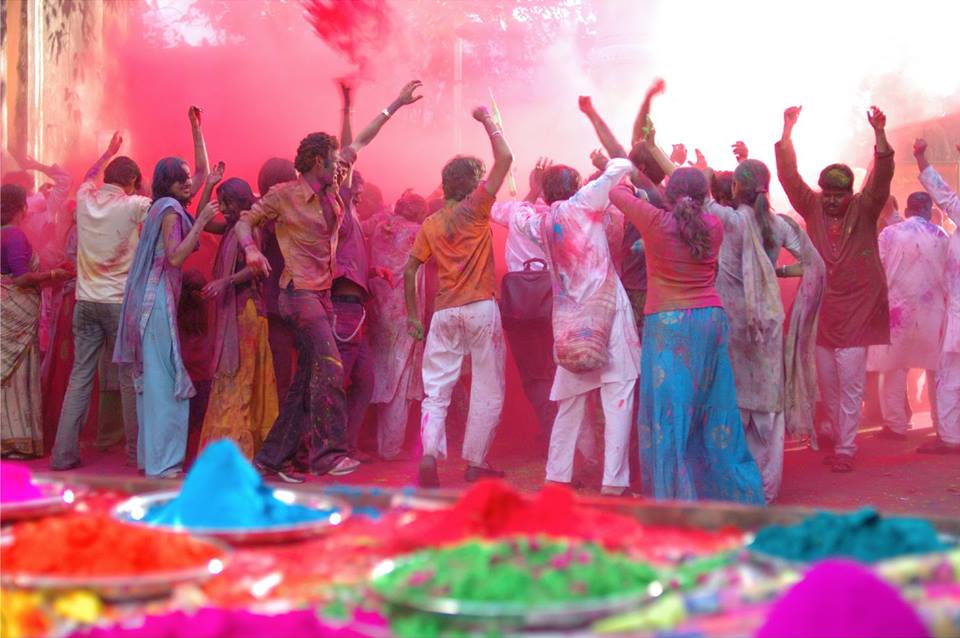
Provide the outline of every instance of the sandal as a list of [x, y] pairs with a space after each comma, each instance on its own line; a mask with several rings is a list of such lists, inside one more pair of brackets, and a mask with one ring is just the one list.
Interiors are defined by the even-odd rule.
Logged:
[[853, 469], [853, 457], [849, 455], [840, 454], [835, 457], [830, 470], [835, 473], [850, 473]]

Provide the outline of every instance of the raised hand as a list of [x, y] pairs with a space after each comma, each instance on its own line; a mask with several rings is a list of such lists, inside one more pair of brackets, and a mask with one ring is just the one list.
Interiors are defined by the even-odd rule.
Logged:
[[[928, 146], [926, 140], [922, 138], [916, 138], [913, 147], [913, 154], [916, 158], [920, 158], [924, 156], [926, 152]], [[958, 145], [958, 151], [960, 151], [960, 145]]]
[[545, 157], [539, 157], [534, 168], [530, 173], [529, 180], [530, 190], [538, 194], [542, 191], [542, 185], [544, 173], [552, 164], [552, 160]]
[[225, 168], [225, 162], [219, 161], [213, 168], [208, 175], [207, 180], [208, 184], [214, 185], [220, 182], [224, 176]]
[[682, 165], [687, 161], [688, 152], [684, 144], [681, 143], [672, 145], [672, 151], [669, 159], [675, 164]]
[[188, 117], [192, 127], [199, 127], [201, 124], [201, 115], [202, 111], [198, 106], [191, 105], [188, 110]]
[[646, 95], [649, 97], [653, 97], [660, 94], [664, 92], [666, 87], [665, 82], [662, 78], [656, 78], [648, 90]]
[[871, 126], [876, 130], [881, 130], [885, 129], [886, 121], [886, 116], [877, 106], [871, 106], [870, 110], [867, 113], [868, 120]]
[[111, 156], [116, 155], [122, 145], [123, 139], [120, 132], [118, 131], [113, 134], [113, 135], [107, 149], [107, 154]]
[[414, 92], [422, 86], [422, 82], [417, 79], [406, 84], [401, 91], [397, 99], [402, 105], [408, 105], [416, 102], [423, 98], [423, 95], [415, 95]]
[[597, 169], [601, 171], [605, 170], [609, 160], [601, 149], [597, 149], [591, 152], [590, 157], [592, 165]]
[[588, 115], [594, 114], [595, 110], [592, 104], [592, 100], [590, 96], [580, 96], [578, 99], [578, 104], [580, 111]]
[[709, 168], [708, 163], [700, 149], [695, 149], [696, 162], [688, 162], [689, 165], [703, 171]]
[[338, 84], [341, 90], [342, 98], [343, 108], [348, 109], [352, 106], [352, 96], [353, 88], [346, 78], [338, 78]]
[[749, 158], [749, 153], [748, 149], [746, 145], [743, 141], [737, 141], [732, 145], [732, 149], [736, 159], [738, 163], [744, 161]]
[[483, 106], [479, 106], [474, 108], [472, 112], [472, 117], [480, 123], [484, 123], [491, 117], [489, 112], [487, 108]]
[[215, 200], [208, 202], [200, 212], [195, 223], [201, 227], [201, 228], [211, 221], [219, 211], [219, 203]]
[[784, 118], [784, 125], [792, 127], [797, 123], [803, 106], [792, 106], [785, 109], [783, 116]]

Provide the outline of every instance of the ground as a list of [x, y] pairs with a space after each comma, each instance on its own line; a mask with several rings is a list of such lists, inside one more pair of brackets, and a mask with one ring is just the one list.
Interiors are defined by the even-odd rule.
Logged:
[[[785, 467], [782, 491], [775, 504], [849, 509], [872, 505], [883, 511], [946, 516], [960, 516], [960, 456], [917, 455], [914, 450], [923, 441], [933, 436], [929, 413], [914, 414], [915, 427], [907, 441], [893, 441], [875, 438], [876, 427], [862, 428], [857, 442], [858, 449], [854, 471], [848, 474], [834, 474], [822, 462], [822, 453], [799, 447], [788, 447], [785, 454]], [[490, 456], [493, 466], [506, 470], [508, 482], [520, 489], [534, 492], [543, 484], [545, 461], [543, 455], [532, 451], [533, 444], [501, 428]], [[415, 484], [417, 463], [412, 458], [404, 461], [365, 464], [353, 474], [342, 478], [310, 477], [309, 481], [399, 487]], [[83, 449], [83, 466], [75, 471], [80, 474], [136, 476], [136, 470], [125, 465], [122, 451], [98, 452], [91, 447]], [[440, 463], [440, 478], [442, 487], [461, 488], [466, 486], [463, 476], [464, 465], [457, 457]], [[584, 493], [596, 492], [599, 487], [599, 473], [586, 471]], [[28, 462], [35, 473], [49, 470], [49, 458]], [[451, 432], [450, 451], [459, 450], [459, 437]]]

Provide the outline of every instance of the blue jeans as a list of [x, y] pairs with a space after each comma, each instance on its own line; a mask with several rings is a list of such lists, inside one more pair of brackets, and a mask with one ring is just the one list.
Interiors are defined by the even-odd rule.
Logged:
[[332, 321], [333, 314], [329, 291], [310, 291], [287, 289], [280, 292], [278, 302], [280, 313], [294, 334], [297, 352], [297, 369], [288, 391], [282, 402], [279, 415], [256, 457], [256, 462], [272, 470], [281, 470], [294, 460], [303, 442], [306, 447], [309, 470], [317, 474], [325, 474], [348, 454], [347, 413], [343, 365], [334, 339]]

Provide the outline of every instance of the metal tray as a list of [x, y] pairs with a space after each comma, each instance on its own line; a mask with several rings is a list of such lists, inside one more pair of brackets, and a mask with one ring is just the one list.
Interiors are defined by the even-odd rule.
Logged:
[[208, 528], [160, 525], [144, 522], [144, 518], [151, 509], [167, 503], [175, 498], [179, 492], [171, 491], [135, 496], [117, 505], [112, 511], [112, 516], [123, 523], [211, 538], [236, 546], [289, 543], [309, 539], [325, 533], [345, 521], [351, 514], [351, 506], [344, 500], [322, 494], [310, 493], [284, 489], [275, 489], [272, 495], [286, 504], [294, 504], [318, 510], [337, 510], [327, 519], [289, 525], [281, 525], [256, 529]]
[[[845, 556], [825, 557], [816, 561], [801, 561], [785, 558], [764, 552], [752, 549], [750, 545], [754, 541], [752, 537], [747, 540], [744, 549], [745, 556], [748, 560], [760, 566], [769, 568], [775, 571], [782, 571], [789, 570], [802, 572], [825, 560], [839, 559], [856, 560]], [[924, 561], [937, 560], [947, 553], [960, 548], [960, 537], [942, 533], [938, 535], [940, 541], [946, 545], [945, 549], [939, 552], [925, 552], [899, 555], [873, 562], [863, 564], [876, 568], [882, 568], [887, 565], [906, 559], [911, 560]]]
[[409, 558], [399, 557], [382, 561], [372, 570], [370, 584], [373, 591], [386, 602], [413, 610], [430, 613], [469, 623], [492, 625], [502, 628], [556, 629], [581, 627], [602, 618], [636, 609], [660, 596], [664, 591], [664, 586], [658, 581], [653, 581], [641, 590], [607, 597], [558, 602], [535, 605], [513, 602], [468, 601], [441, 597], [412, 597], [401, 592], [387, 592], [378, 587], [379, 579], [405, 564]]
[[61, 481], [33, 480], [34, 485], [42, 492], [42, 498], [0, 504], [0, 520], [5, 523], [42, 517], [62, 513], [71, 509], [76, 501], [79, 494], [78, 489], [69, 487]]
[[[92, 591], [106, 600], [115, 601], [138, 600], [166, 596], [177, 586], [187, 584], [199, 584], [222, 572], [229, 560], [231, 549], [227, 546], [214, 540], [204, 539], [200, 541], [213, 546], [219, 551], [220, 556], [194, 568], [145, 574], [114, 576], [72, 576], [42, 575], [4, 570], [0, 575], [0, 582], [5, 587], [53, 590], [83, 590]], [[4, 534], [0, 539], [0, 543], [12, 542], [13, 534]]]

